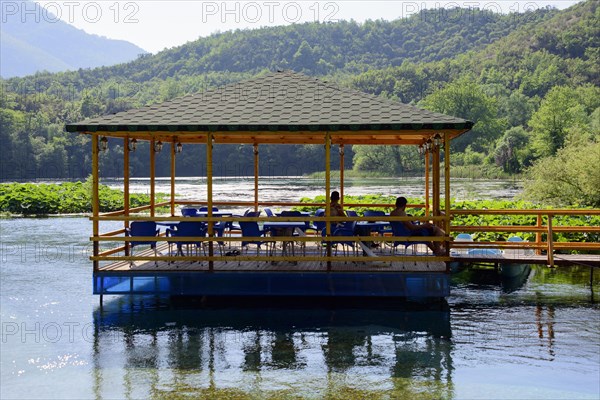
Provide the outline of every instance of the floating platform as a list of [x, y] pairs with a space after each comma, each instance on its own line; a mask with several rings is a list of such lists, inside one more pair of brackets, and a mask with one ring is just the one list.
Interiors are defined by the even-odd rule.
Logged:
[[325, 262], [314, 261], [278, 262], [247, 260], [214, 261], [211, 271], [207, 261], [198, 262], [136, 261], [132, 266], [127, 260], [101, 266], [93, 275], [93, 293], [103, 295], [144, 294], [206, 296], [285, 296], [318, 297], [399, 297], [415, 299], [444, 298], [450, 294], [450, 278], [444, 262], [429, 260], [425, 255], [422, 262], [370, 262], [367, 257], [364, 262], [339, 261], [331, 263], [330, 269]]

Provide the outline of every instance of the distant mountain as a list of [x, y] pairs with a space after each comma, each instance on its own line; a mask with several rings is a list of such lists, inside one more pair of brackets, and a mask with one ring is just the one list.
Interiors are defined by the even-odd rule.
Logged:
[[39, 13], [31, 13], [23, 15], [17, 12], [11, 16], [5, 9], [0, 22], [0, 74], [2, 78], [18, 77], [32, 74], [39, 71], [55, 72], [118, 64], [136, 59], [138, 55], [148, 53], [139, 47], [126, 41], [110, 39], [87, 33], [55, 18], [52, 14], [42, 10], [38, 4], [26, 2], [14, 3], [17, 4], [27, 4], [28, 10], [33, 9], [34, 4]]

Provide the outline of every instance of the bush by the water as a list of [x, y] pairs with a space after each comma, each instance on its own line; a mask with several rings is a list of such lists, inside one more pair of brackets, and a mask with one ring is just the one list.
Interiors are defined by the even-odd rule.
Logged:
[[[91, 193], [92, 185], [91, 180], [84, 182], [71, 182], [56, 184], [17, 183], [0, 184], [0, 212], [13, 214], [34, 215], [65, 214], [72, 213], [88, 213], [92, 211]], [[108, 212], [123, 209], [123, 192], [104, 185], [99, 185], [100, 212]], [[130, 206], [135, 207], [149, 204], [150, 200], [149, 196], [144, 194], [130, 194]]]

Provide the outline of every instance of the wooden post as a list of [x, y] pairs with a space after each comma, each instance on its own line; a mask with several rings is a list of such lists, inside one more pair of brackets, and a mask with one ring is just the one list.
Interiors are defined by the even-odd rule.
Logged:
[[433, 164], [432, 168], [433, 182], [433, 216], [439, 216], [440, 206], [440, 167], [439, 146], [434, 146], [433, 155]]
[[[450, 220], [451, 216], [450, 209], [451, 205], [450, 184], [450, 141], [447, 135], [444, 133], [443, 139], [444, 147], [444, 156], [445, 190], [445, 226], [445, 231], [447, 235], [450, 235]], [[446, 256], [449, 256], [449, 244], [446, 240], [444, 243], [446, 251]]]
[[[539, 245], [537, 246], [535, 252], [537, 255], [541, 255], [542, 251], [541, 247], [539, 247], [542, 243], [542, 232], [537, 230], [536, 235], [536, 245]], [[541, 214], [541, 213], [538, 213], [537, 218], [537, 228], [542, 228], [543, 218]]]
[[153, 137], [150, 144], [150, 216], [153, 217], [155, 216], [155, 143], [156, 143]]
[[[93, 237], [98, 237], [99, 233], [99, 222], [97, 218], [99, 217], [99, 159], [98, 136], [94, 133], [92, 136], [92, 199], [93, 229]], [[97, 257], [99, 253], [99, 243], [95, 239], [93, 242], [93, 256]], [[99, 270], [99, 260], [93, 260], [93, 271], [95, 272]]]
[[547, 236], [547, 258], [548, 266], [550, 267], [554, 267], [553, 248], [553, 242], [552, 221], [553, 216], [552, 214], [548, 214], [548, 218], [547, 229], [548, 227]]
[[[331, 184], [330, 179], [331, 165], [330, 167], [331, 159], [331, 136], [329, 132], [327, 132], [325, 138], [325, 173], [326, 171], [325, 180], [326, 204], [325, 214], [328, 220], [331, 216], [330, 202], [330, 198]], [[327, 220], [326, 223], [326, 237], [331, 237], [331, 221]], [[327, 249], [326, 253], [328, 258], [331, 257], [331, 243], [327, 241], [326, 249]], [[331, 261], [327, 261], [327, 270], [330, 271], [331, 269]]]
[[[213, 192], [213, 133], [209, 132], [207, 135], [206, 149], [207, 171], [206, 175], [207, 183], [207, 213], [208, 219], [212, 218]], [[208, 235], [211, 239], [214, 235], [214, 228], [213, 224], [209, 219], [208, 225]], [[212, 239], [207, 243], [209, 243], [209, 257], [213, 258], [214, 251]], [[209, 271], [212, 272], [214, 268], [214, 263], [211, 259], [209, 262]]]
[[430, 211], [430, 157], [430, 153], [426, 149], [425, 154], [425, 215], [429, 217]]
[[339, 147], [340, 163], [340, 203], [343, 207], [344, 201], [344, 167], [345, 169], [344, 162], [345, 159], [344, 154], [344, 145], [340, 143]]
[[[129, 138], [125, 137], [124, 140], [124, 169], [123, 173], [124, 189], [124, 216], [129, 217], [130, 202], [129, 183], [129, 167], [130, 161]], [[129, 256], [129, 243], [125, 242], [124, 244], [125, 250], [125, 256]], [[130, 224], [129, 220], [124, 220], [124, 228], [129, 228]]]
[[175, 185], [176, 163], [176, 143], [174, 138], [171, 144], [170, 159], [171, 163], [170, 168], [171, 175], [170, 186], [170, 205], [171, 217], [175, 217]]
[[254, 162], [254, 211], [257, 212], [259, 207], [259, 154], [258, 145], [256, 142], [253, 146]]

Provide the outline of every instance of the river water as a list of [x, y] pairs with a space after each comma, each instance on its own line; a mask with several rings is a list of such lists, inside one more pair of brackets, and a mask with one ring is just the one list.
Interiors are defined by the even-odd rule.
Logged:
[[[297, 201], [304, 197], [314, 198], [325, 193], [325, 180], [301, 176], [293, 177], [268, 176], [259, 178], [259, 195], [262, 201]], [[395, 177], [393, 178], [346, 178], [344, 184], [345, 194], [354, 196], [374, 194], [424, 198], [424, 179], [415, 177]], [[452, 179], [450, 191], [451, 197], [457, 200], [496, 199], [512, 200], [522, 189], [521, 181], [506, 180], [490, 180]], [[223, 201], [254, 201], [254, 178], [226, 177], [220, 177], [213, 180], [213, 199]], [[201, 177], [191, 178], [177, 178], [176, 183], [176, 199], [181, 200], [206, 200], [206, 179]], [[149, 178], [135, 178], [130, 180], [130, 191], [138, 193], [149, 193]], [[170, 178], [156, 178], [156, 192], [170, 193]], [[110, 179], [104, 179], [100, 182], [113, 188], [123, 190], [122, 180]], [[339, 180], [332, 179], [331, 186], [332, 190], [339, 190]]]
[[226, 398], [243, 399], [278, 398], [504, 399], [599, 399], [600, 393], [600, 309], [598, 305], [599, 273], [590, 289], [588, 268], [533, 268], [519, 280], [501, 282], [491, 270], [466, 270], [454, 276], [451, 295], [445, 303], [427, 307], [395, 303], [373, 304], [247, 303], [209, 304], [179, 299], [107, 296], [101, 311], [98, 297], [92, 295], [91, 263], [87, 259], [91, 224], [86, 218], [0, 219], [2, 242], [0, 285], [1, 352], [0, 361], [0, 399], [69, 399]]

